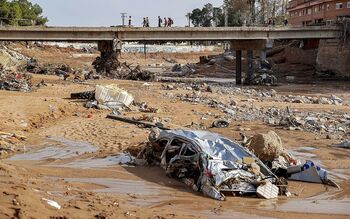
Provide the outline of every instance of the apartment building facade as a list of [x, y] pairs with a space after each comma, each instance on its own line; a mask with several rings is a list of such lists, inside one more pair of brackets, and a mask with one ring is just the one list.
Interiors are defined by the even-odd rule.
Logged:
[[290, 0], [287, 10], [288, 14], [288, 20], [290, 25], [296, 26], [319, 25], [323, 25], [334, 22], [338, 19], [342, 17], [350, 17], [350, 0]]

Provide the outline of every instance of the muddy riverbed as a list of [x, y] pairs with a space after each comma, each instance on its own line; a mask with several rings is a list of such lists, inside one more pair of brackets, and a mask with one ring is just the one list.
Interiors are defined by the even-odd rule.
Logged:
[[[259, 121], [233, 121], [228, 128], [210, 128], [212, 121], [223, 116], [221, 111], [202, 104], [194, 104], [167, 97], [166, 93], [180, 94], [193, 93], [185, 89], [168, 90], [164, 89], [165, 84], [153, 82], [146, 86], [141, 82], [103, 80], [80, 84], [65, 82], [54, 76], [41, 76], [35, 75], [34, 81], [46, 80], [49, 85], [31, 93], [21, 93], [0, 91], [0, 129], [9, 132], [13, 132], [27, 136], [28, 140], [16, 149], [15, 155], [0, 161], [0, 218], [256, 218], [348, 218], [350, 214], [349, 205], [350, 188], [349, 177], [350, 162], [348, 149], [330, 147], [341, 140], [335, 138], [330, 138], [323, 134], [284, 129], [280, 127], [267, 125]], [[290, 182], [289, 189], [294, 194], [291, 198], [281, 197], [277, 200], [265, 200], [254, 197], [229, 197], [223, 202], [216, 201], [194, 192], [182, 183], [167, 177], [160, 167], [133, 166], [128, 164], [129, 157], [124, 154], [125, 150], [139, 148], [147, 138], [150, 130], [105, 118], [109, 111], [83, 108], [84, 101], [74, 101], [69, 99], [70, 93], [91, 90], [98, 84], [115, 83], [132, 93], [138, 102], [144, 101], [151, 107], [159, 109], [158, 113], [124, 112], [124, 116], [135, 117], [147, 116], [164, 121], [172, 128], [190, 127], [193, 122], [204, 126], [210, 131], [219, 133], [229, 138], [239, 140], [241, 131], [248, 136], [273, 130], [282, 138], [284, 147], [300, 159], [310, 159], [328, 170], [331, 177], [340, 185], [340, 189], [318, 184]], [[349, 87], [341, 87], [330, 84], [325, 89], [325, 94], [311, 85], [286, 85], [274, 88], [278, 92], [287, 96], [291, 90], [315, 96], [329, 95], [330, 91], [346, 101], [350, 100]], [[255, 107], [271, 107], [283, 108], [287, 105], [297, 110], [325, 112], [331, 110], [350, 111], [348, 106], [306, 104], [298, 103], [280, 103], [264, 100], [251, 103]], [[234, 98], [238, 105], [248, 104], [247, 98], [239, 94], [232, 96], [216, 93], [205, 93], [224, 102], [225, 98]], [[52, 206], [55, 201], [61, 209]]]

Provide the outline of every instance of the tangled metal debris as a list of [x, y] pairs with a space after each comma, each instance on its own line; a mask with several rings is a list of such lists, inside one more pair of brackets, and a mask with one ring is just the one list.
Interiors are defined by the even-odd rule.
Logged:
[[[337, 187], [339, 186], [331, 180], [327, 178], [327, 171], [316, 165], [311, 161], [307, 161], [303, 164], [298, 160], [282, 148], [278, 150], [269, 145], [271, 142], [262, 143], [250, 141], [250, 148], [261, 148], [260, 157], [265, 157], [264, 161], [260, 159], [246, 147], [239, 144], [229, 139], [214, 133], [205, 131], [181, 130], [161, 130], [157, 128], [153, 128], [149, 136], [149, 143], [140, 153], [137, 158], [146, 160], [148, 164], [159, 165], [165, 169], [167, 175], [183, 182], [195, 191], [200, 192], [209, 197], [223, 201], [227, 195], [255, 195], [262, 198], [269, 199], [277, 198], [280, 195], [290, 196], [287, 186], [288, 184], [287, 179], [309, 182], [326, 184]], [[268, 156], [261, 156], [268, 151], [271, 152]]]
[[[142, 152], [142, 156], [149, 162], [161, 165], [166, 171], [167, 175], [178, 179], [190, 186], [193, 190], [202, 192], [205, 195], [218, 200], [225, 200], [225, 195], [235, 194], [240, 195], [251, 195], [257, 194], [258, 187], [268, 187], [270, 191], [278, 191], [278, 187], [276, 186], [277, 178], [266, 165], [261, 162], [257, 157], [241, 145], [219, 135], [204, 131], [178, 130], [164, 130], [154, 129], [149, 138], [151, 144]], [[266, 198], [278, 198], [276, 192], [268, 192], [265, 195], [266, 190], [261, 189], [261, 195]]]
[[27, 92], [28, 92], [32, 90], [32, 85], [31, 80], [32, 76], [30, 74], [24, 73], [17, 73], [13, 71], [7, 70], [2, 69], [2, 66], [0, 66], [0, 90], [18, 91]]
[[151, 72], [146, 70], [142, 70], [140, 66], [138, 65], [134, 68], [133, 69], [130, 65], [125, 62], [123, 63], [119, 61], [113, 56], [108, 56], [104, 57], [97, 57], [93, 63], [92, 64], [94, 67], [97, 73], [103, 76], [110, 78], [129, 80], [147, 81], [151, 81], [155, 80], [155, 74]]

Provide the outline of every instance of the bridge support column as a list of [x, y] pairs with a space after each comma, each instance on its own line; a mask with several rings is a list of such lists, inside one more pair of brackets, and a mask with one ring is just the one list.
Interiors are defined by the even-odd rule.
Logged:
[[97, 57], [93, 64], [92, 64], [98, 73], [107, 73], [107, 75], [112, 73], [120, 64], [118, 60], [118, 59], [121, 55], [121, 41], [120, 41], [116, 39], [115, 40], [105, 41], [99, 41], [98, 44], [98, 49], [100, 52], [100, 57]]
[[101, 58], [113, 58], [118, 59], [118, 58], [121, 54], [121, 41], [117, 40], [112, 40], [114, 41], [99, 41], [98, 44], [98, 50], [99, 50], [101, 54]]
[[241, 85], [242, 83], [242, 51], [240, 50], [236, 50], [236, 85]]
[[264, 50], [266, 47], [266, 40], [234, 40], [230, 43], [232, 44], [232, 49], [236, 51], [236, 84], [238, 85], [242, 84], [242, 51], [247, 51], [247, 77], [245, 81], [249, 83], [253, 76], [253, 51], [256, 50]]
[[253, 50], [247, 50], [247, 71], [246, 82], [250, 82], [252, 80], [253, 76]]

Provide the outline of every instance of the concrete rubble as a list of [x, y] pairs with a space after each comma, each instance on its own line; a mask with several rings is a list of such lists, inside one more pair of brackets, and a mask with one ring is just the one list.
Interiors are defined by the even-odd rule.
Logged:
[[[265, 91], [260, 91], [253, 89], [230, 88], [223, 86], [210, 86], [211, 90], [213, 90], [217, 93], [237, 95], [237, 94], [245, 96], [247, 104], [236, 105], [235, 100], [227, 101], [222, 101], [216, 98], [212, 98], [208, 95], [206, 95], [206, 89], [199, 89], [193, 90], [194, 85], [191, 85], [190, 93], [173, 95], [169, 93], [165, 94], [167, 96], [171, 96], [183, 101], [195, 104], [203, 104], [220, 110], [224, 113], [226, 117], [235, 121], [250, 121], [259, 120], [269, 125], [276, 126], [280, 126], [290, 130], [306, 131], [318, 134], [331, 135], [335, 135], [341, 139], [349, 134], [350, 114], [340, 111], [330, 110], [327, 112], [311, 112], [295, 110], [288, 106], [284, 109], [272, 107], [255, 107], [253, 103], [256, 102], [262, 102], [266, 99], [272, 99], [277, 102], [298, 103], [322, 104], [337, 105], [347, 105], [340, 98], [333, 95], [329, 98], [323, 97], [319, 98], [303, 96], [299, 98], [299, 96], [289, 95], [287, 96], [278, 94], [275, 90]], [[187, 90], [188, 85], [177, 85]]]
[[196, 64], [189, 64], [191, 63], [183, 65], [181, 64], [176, 64], [171, 68], [172, 72], [178, 73], [182, 73], [178, 75], [181, 76], [187, 76], [195, 73], [196, 71]]

